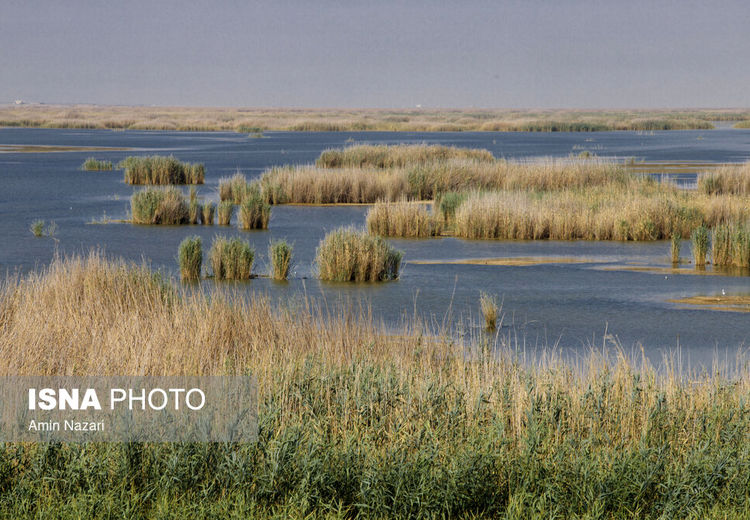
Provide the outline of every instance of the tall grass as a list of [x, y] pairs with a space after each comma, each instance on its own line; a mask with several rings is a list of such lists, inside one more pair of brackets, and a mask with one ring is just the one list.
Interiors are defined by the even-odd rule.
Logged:
[[113, 169], [113, 164], [111, 161], [99, 160], [93, 157], [88, 157], [85, 161], [82, 166], [82, 170], [93, 171], [104, 171]]
[[488, 150], [482, 149], [473, 149], [435, 145], [423, 145], [358, 145], [337, 149], [328, 149], [322, 152], [316, 162], [317, 167], [328, 168], [353, 167], [358, 168], [390, 168], [453, 159], [469, 159], [477, 161], [493, 162], [494, 158]]
[[218, 206], [218, 225], [228, 226], [231, 224], [231, 220], [234, 212], [234, 204], [230, 201], [221, 201]]
[[467, 197], [467, 193], [463, 192], [460, 193], [451, 191], [443, 194], [439, 194], [435, 199], [434, 204], [439, 210], [443, 218], [444, 225], [451, 225], [455, 220], [455, 213], [457, 208], [464, 202]]
[[402, 201], [398, 202], [378, 202], [367, 212], [366, 223], [368, 231], [372, 234], [387, 237], [402, 237], [411, 238], [432, 237], [440, 234], [442, 227], [442, 219], [436, 217], [428, 211], [424, 204]]
[[246, 194], [244, 199], [239, 206], [239, 223], [240, 229], [246, 230], [257, 229], [267, 229], [270, 218], [271, 210], [270, 204], [264, 201], [257, 190], [251, 190]]
[[178, 256], [181, 278], [185, 280], [195, 280], [199, 279], [201, 275], [202, 259], [202, 242], [200, 237], [195, 236], [185, 238], [180, 244], [178, 251]]
[[215, 215], [216, 207], [213, 202], [207, 202], [202, 205], [201, 216], [201, 225], [213, 225]]
[[319, 244], [316, 254], [316, 261], [320, 279], [328, 281], [346, 282], [353, 281], [357, 282], [380, 281], [397, 279], [399, 272], [402, 256], [401, 252], [396, 250], [381, 238], [350, 228], [341, 228], [327, 234]]
[[584, 187], [611, 186], [618, 189], [631, 188], [655, 184], [652, 179], [629, 174], [623, 165], [600, 159], [547, 159], [524, 162], [499, 160], [490, 162], [465, 159], [451, 159], [381, 170], [369, 167], [319, 168], [308, 166], [295, 166], [277, 167], [264, 172], [259, 181], [263, 195], [269, 203], [373, 203], [379, 200], [396, 201], [405, 198], [413, 200], [432, 200], [450, 192], [462, 192], [474, 190], [533, 190], [550, 191]]
[[135, 192], [131, 197], [131, 211], [133, 224], [156, 224], [173, 225], [189, 223], [191, 217], [190, 208], [185, 196], [179, 189], [172, 187], [167, 188], [147, 188]]
[[713, 229], [711, 242], [712, 254], [712, 261], [714, 265], [723, 266], [732, 266], [744, 268], [750, 268], [750, 228], [746, 225], [741, 224], [737, 225], [723, 225], [717, 226]]
[[220, 201], [229, 201], [236, 205], [241, 204], [247, 195], [250, 188], [250, 184], [244, 175], [239, 172], [237, 172], [234, 176], [221, 178], [219, 182], [219, 189]]
[[2, 516], [72, 518], [151, 517], [512, 518], [744, 518], [750, 513], [750, 415], [750, 375], [746, 357], [739, 357], [736, 366], [720, 362], [710, 370], [680, 373], [672, 361], [655, 367], [648, 360], [622, 355], [583, 354], [570, 364], [551, 354], [531, 361], [502, 336], [487, 349], [470, 337], [436, 332], [412, 322], [394, 331], [377, 324], [366, 312], [349, 308], [335, 314], [313, 300], [307, 305], [275, 305], [268, 296], [188, 293], [165, 283], [145, 269], [94, 257], [55, 261], [46, 269], [3, 284], [0, 295], [0, 375], [145, 375], [252, 374], [257, 379], [259, 436], [252, 444], [212, 443], [5, 443], [0, 446]]
[[201, 216], [203, 209], [202, 205], [196, 200], [190, 200], [188, 208], [189, 217], [188, 218], [190, 224], [195, 225], [199, 224]]
[[42, 237], [44, 233], [44, 228], [45, 224], [44, 220], [34, 220], [30, 226], [30, 230], [35, 237]]
[[272, 271], [271, 275], [273, 279], [281, 281], [287, 279], [292, 265], [292, 257], [293, 247], [284, 240], [278, 240], [270, 242], [268, 253]]
[[707, 256], [710, 245], [710, 237], [709, 230], [704, 226], [700, 226], [692, 231], [691, 235], [692, 249], [694, 261], [694, 265], [697, 267], [702, 267], [706, 265], [707, 261]]
[[678, 233], [673, 233], [671, 238], [670, 247], [670, 255], [672, 264], [676, 265], [680, 263], [681, 235]]
[[222, 280], [226, 279], [233, 280], [246, 280], [251, 278], [251, 272], [255, 254], [254, 250], [249, 243], [238, 238], [228, 239], [222, 236], [218, 236], [213, 241], [209, 253], [209, 257], [215, 280]]
[[498, 323], [497, 321], [500, 314], [500, 309], [497, 303], [497, 297], [481, 291], [479, 300], [481, 313], [485, 323], [486, 330], [491, 331], [495, 331], [497, 327]]
[[698, 186], [700, 191], [709, 194], [731, 194], [750, 195], [750, 161], [739, 165], [726, 165], [716, 169], [708, 173], [701, 174], [698, 179]]
[[204, 184], [205, 168], [203, 164], [193, 164], [182, 162], [171, 156], [161, 156], [156, 155], [147, 157], [133, 156], [128, 157], [119, 163], [118, 167], [124, 169], [125, 183], [139, 185], [143, 184], [152, 185], [193, 184]]

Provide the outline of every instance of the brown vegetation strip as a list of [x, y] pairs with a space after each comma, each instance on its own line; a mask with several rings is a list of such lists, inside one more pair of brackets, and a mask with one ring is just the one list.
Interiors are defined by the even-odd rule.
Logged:
[[589, 259], [568, 257], [509, 257], [505, 258], [475, 258], [451, 260], [423, 260], [409, 261], [408, 263], [424, 265], [445, 265], [452, 264], [475, 265], [500, 266], [527, 266], [551, 264], [567, 263], [571, 264], [576, 263], [589, 263], [593, 261]]
[[669, 299], [668, 302], [704, 307], [711, 310], [738, 312], [750, 312], [750, 295], [724, 295], [720, 296], [697, 296], [675, 299]]

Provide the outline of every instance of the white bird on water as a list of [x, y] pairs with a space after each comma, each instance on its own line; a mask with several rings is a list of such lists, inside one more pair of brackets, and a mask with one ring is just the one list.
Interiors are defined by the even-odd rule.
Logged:
[[722, 289], [722, 294], [723, 296], [727, 294], [726, 293], [724, 289]]

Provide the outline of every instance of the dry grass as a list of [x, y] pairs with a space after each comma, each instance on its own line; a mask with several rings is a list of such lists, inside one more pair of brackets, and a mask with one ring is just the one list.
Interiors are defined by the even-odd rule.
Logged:
[[[159, 224], [168, 225], [189, 224], [191, 216], [191, 210], [187, 198], [179, 189], [172, 187], [168, 188], [148, 188], [135, 192], [131, 198], [131, 206], [132, 222], [138, 224]], [[197, 220], [197, 208], [194, 208], [196, 215]]]
[[580, 131], [607, 130], [648, 130], [702, 128], [712, 128], [711, 122], [717, 120], [743, 121], [750, 118], [750, 111], [737, 109], [723, 110], [558, 110], [405, 109], [401, 110], [331, 109], [204, 108], [70, 105], [0, 105], [0, 126], [173, 130], [194, 131], [237, 131], [241, 132], [275, 130], [314, 131]]
[[248, 242], [236, 238], [228, 239], [222, 236], [217, 236], [212, 243], [209, 253], [209, 259], [215, 280], [246, 280], [251, 278], [251, 274], [255, 253], [253, 249]]
[[270, 276], [275, 280], [280, 281], [287, 280], [292, 264], [292, 257], [293, 247], [284, 240], [277, 240], [270, 243], [268, 253], [272, 271]]
[[373, 282], [397, 279], [400, 268], [402, 253], [396, 250], [381, 238], [350, 228], [341, 228], [327, 234], [319, 244], [316, 255], [316, 261], [320, 279], [328, 281], [347, 282]]
[[241, 204], [244, 199], [248, 195], [250, 184], [242, 173], [238, 172], [232, 177], [222, 177], [219, 182], [219, 188], [220, 202], [229, 201], [236, 205]]
[[369, 232], [375, 235], [387, 237], [422, 238], [436, 236], [440, 234], [442, 227], [442, 219], [429, 212], [424, 204], [405, 201], [398, 202], [377, 202], [369, 211], [366, 218], [366, 225]]
[[738, 165], [725, 165], [708, 173], [701, 174], [698, 179], [699, 190], [708, 194], [733, 194], [750, 195], [750, 162], [746, 162]]
[[483, 149], [470, 149], [451, 146], [431, 145], [421, 144], [423, 145], [355, 145], [342, 148], [324, 150], [316, 161], [316, 166], [323, 168], [377, 168], [382, 169], [429, 163], [454, 159], [466, 159], [481, 162], [495, 162], [494, 156], [488, 151]]
[[155, 155], [146, 157], [132, 156], [126, 158], [118, 164], [118, 168], [124, 168], [124, 178], [126, 183], [138, 185], [164, 185], [187, 184], [204, 184], [205, 168], [203, 164], [194, 164], [182, 162], [171, 156], [161, 156]]

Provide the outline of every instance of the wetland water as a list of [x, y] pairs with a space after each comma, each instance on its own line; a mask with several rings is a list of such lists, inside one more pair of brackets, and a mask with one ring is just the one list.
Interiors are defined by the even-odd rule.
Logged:
[[[650, 357], [658, 360], [664, 352], [680, 346], [683, 359], [696, 363], [710, 361], [716, 351], [730, 357], [750, 344], [750, 313], [707, 310], [666, 301], [697, 295], [750, 295], [750, 276], [743, 274], [693, 277], [690, 265], [668, 271], [668, 242], [640, 242], [473, 241], [448, 238], [417, 240], [391, 240], [405, 255], [400, 281], [378, 284], [333, 284], [316, 281], [312, 264], [316, 246], [325, 233], [341, 225], [363, 226], [368, 206], [313, 207], [274, 206], [268, 231], [245, 232], [221, 226], [137, 226], [123, 223], [91, 224], [93, 220], [127, 218], [133, 187], [123, 183], [121, 170], [87, 172], [79, 169], [87, 156], [115, 162], [134, 154], [173, 154], [181, 160], [206, 164], [206, 184], [197, 188], [202, 198], [217, 201], [218, 180], [239, 170], [251, 179], [272, 165], [312, 163], [323, 149], [357, 143], [424, 143], [486, 148], [497, 157], [516, 159], [544, 156], [565, 156], [587, 150], [602, 156], [651, 161], [709, 163], [740, 162], [750, 159], [750, 130], [721, 129], [704, 131], [563, 133], [310, 133], [270, 132], [260, 139], [232, 133], [34, 129], [4, 128], [0, 130], [0, 272], [26, 271], [49, 263], [55, 253], [84, 253], [99, 246], [109, 255], [150, 262], [153, 267], [176, 273], [176, 247], [185, 236], [197, 234], [203, 237], [205, 252], [215, 234], [242, 236], [256, 247], [255, 273], [267, 273], [266, 252], [270, 238], [285, 238], [294, 244], [294, 277], [287, 283], [276, 283], [262, 277], [240, 285], [241, 290], [265, 292], [274, 298], [323, 297], [330, 306], [346, 301], [367, 302], [376, 317], [392, 325], [415, 313], [440, 324], [450, 309], [453, 320], [478, 315], [479, 290], [495, 294], [503, 301], [504, 331], [511, 331], [520, 345], [532, 350], [552, 346], [575, 349], [602, 345], [605, 333], [629, 351], [641, 344]], [[529, 265], [479, 265], [440, 262], [481, 258], [511, 258], [533, 258]], [[58, 227], [54, 238], [35, 238], [28, 228], [35, 219], [54, 220]], [[684, 242], [682, 257], [690, 257], [689, 243]], [[42, 150], [17, 145], [55, 147]]]

